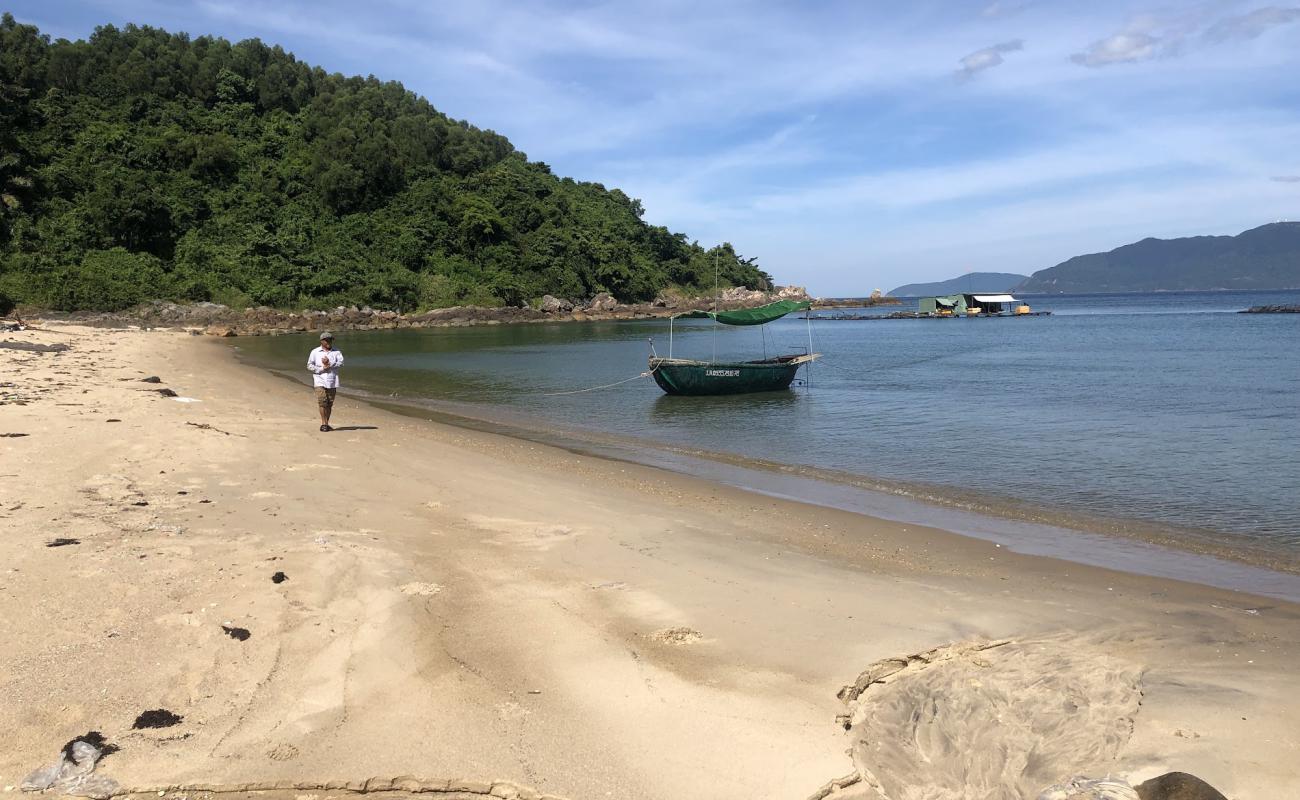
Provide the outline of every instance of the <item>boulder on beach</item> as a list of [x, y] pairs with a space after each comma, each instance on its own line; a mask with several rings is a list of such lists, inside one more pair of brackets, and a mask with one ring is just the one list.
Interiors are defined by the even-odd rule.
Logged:
[[1180, 772], [1170, 772], [1144, 782], [1135, 788], [1140, 800], [1228, 800], [1225, 796], [1205, 781], [1191, 774]]

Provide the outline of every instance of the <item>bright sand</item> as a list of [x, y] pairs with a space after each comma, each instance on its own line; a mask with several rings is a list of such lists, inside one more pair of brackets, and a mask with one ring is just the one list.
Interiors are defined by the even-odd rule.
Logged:
[[[1044, 784], [1079, 773], [1141, 780], [1175, 769], [1197, 774], [1234, 799], [1300, 797], [1300, 607], [1258, 597], [1016, 554], [979, 540], [746, 493], [655, 470], [396, 415], [341, 396], [332, 434], [319, 433], [311, 390], [238, 364], [224, 344], [181, 334], [68, 328], [0, 335], [13, 341], [71, 344], [62, 354], [0, 350], [1, 401], [1, 431], [0, 459], [0, 791], [51, 760], [70, 737], [97, 729], [120, 748], [99, 769], [129, 789], [195, 785], [303, 787], [285, 797], [345, 797], [326, 783], [417, 775], [426, 790], [454, 777], [461, 798], [532, 789], [569, 798], [807, 798], [836, 778], [849, 785], [838, 797], [1033, 796]], [[177, 727], [132, 732], [136, 714], [163, 707], [185, 717]], [[835, 695], [876, 661], [878, 665], [843, 702]], [[182, 403], [150, 391], [161, 386], [202, 402]], [[221, 625], [248, 629], [245, 642], [227, 636]], [[61, 536], [81, 543], [46, 547]]]

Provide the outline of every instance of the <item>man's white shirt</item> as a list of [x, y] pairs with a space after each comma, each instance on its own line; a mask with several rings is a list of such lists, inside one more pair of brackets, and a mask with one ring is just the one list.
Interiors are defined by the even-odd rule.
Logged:
[[307, 367], [313, 374], [314, 386], [324, 388], [337, 388], [339, 384], [338, 368], [342, 366], [344, 361], [343, 354], [337, 350], [326, 350], [318, 346], [310, 353], [307, 363]]

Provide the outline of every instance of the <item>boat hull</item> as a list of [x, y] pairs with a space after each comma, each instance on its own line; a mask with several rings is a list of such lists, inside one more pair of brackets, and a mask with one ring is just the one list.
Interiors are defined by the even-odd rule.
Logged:
[[654, 380], [666, 394], [697, 396], [739, 394], [788, 390], [800, 366], [813, 360], [816, 356], [801, 355], [746, 362], [712, 362], [651, 357], [649, 363]]

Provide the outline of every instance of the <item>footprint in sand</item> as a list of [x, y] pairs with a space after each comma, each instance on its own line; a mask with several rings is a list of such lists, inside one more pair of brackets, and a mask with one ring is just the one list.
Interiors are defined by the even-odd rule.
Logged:
[[299, 756], [299, 750], [291, 744], [281, 743], [267, 751], [267, 757], [275, 761], [287, 761], [295, 759]]
[[499, 534], [488, 541], [497, 544], [511, 544], [539, 550], [548, 550], [581, 534], [569, 526], [508, 518], [489, 517], [480, 515], [467, 515], [465, 520], [478, 529]]

